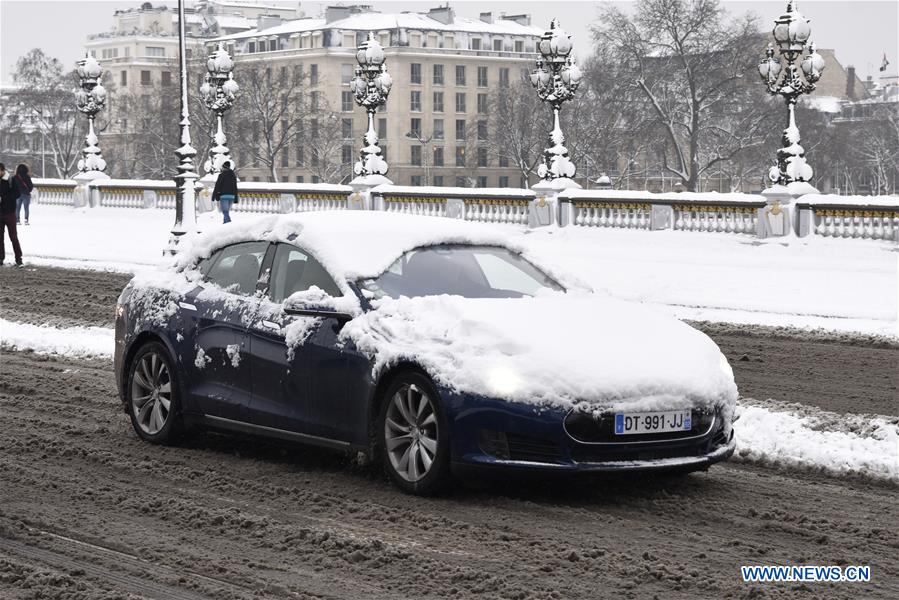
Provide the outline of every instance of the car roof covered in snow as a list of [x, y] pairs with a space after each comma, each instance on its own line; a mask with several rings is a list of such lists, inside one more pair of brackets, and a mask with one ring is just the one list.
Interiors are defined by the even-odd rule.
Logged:
[[340, 211], [314, 212], [264, 217], [217, 226], [201, 233], [187, 235], [183, 241], [184, 247], [176, 259], [176, 265], [183, 268], [211, 255], [216, 249], [239, 242], [257, 240], [293, 243], [312, 253], [333, 276], [348, 280], [375, 277], [382, 273], [404, 253], [418, 247], [445, 244], [467, 244], [505, 246], [517, 252], [524, 251], [494, 226], [438, 217], [415, 216], [373, 211]]

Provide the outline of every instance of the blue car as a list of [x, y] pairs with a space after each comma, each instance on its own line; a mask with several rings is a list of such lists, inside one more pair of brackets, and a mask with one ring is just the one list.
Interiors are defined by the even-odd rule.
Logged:
[[179, 252], [164, 268], [136, 276], [123, 291], [117, 303], [115, 369], [121, 401], [138, 436], [152, 443], [170, 444], [196, 428], [258, 435], [322, 446], [380, 461], [395, 484], [408, 493], [429, 494], [445, 488], [459, 466], [573, 472], [704, 469], [734, 452], [732, 421], [737, 392], [728, 362], [707, 336], [672, 318], [592, 290], [559, 270], [538, 266], [542, 262], [520, 244], [523, 234], [449, 219], [370, 212], [336, 211], [275, 217], [222, 226], [183, 238]]

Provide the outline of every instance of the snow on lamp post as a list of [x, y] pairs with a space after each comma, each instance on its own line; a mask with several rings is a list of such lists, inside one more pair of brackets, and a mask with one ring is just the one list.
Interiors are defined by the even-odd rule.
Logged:
[[103, 70], [97, 60], [88, 53], [85, 58], [77, 62], [77, 71], [80, 81], [80, 88], [75, 93], [76, 106], [79, 111], [87, 115], [89, 128], [85, 138], [85, 146], [82, 151], [82, 157], [78, 162], [78, 168], [81, 173], [102, 173], [106, 167], [106, 162], [103, 158], [98, 143], [98, 138], [94, 129], [95, 116], [105, 107], [107, 94], [106, 90], [100, 82]]
[[180, 239], [185, 233], [196, 229], [196, 210], [194, 185], [199, 175], [195, 171], [193, 161], [196, 151], [191, 145], [190, 126], [188, 100], [188, 90], [184, 6], [184, 0], [178, 0], [178, 8], [179, 20], [178, 24], [181, 109], [180, 134], [180, 146], [175, 152], [179, 159], [178, 173], [174, 178], [176, 186], [176, 214], [168, 249], [171, 253], [175, 251]]
[[354, 170], [358, 180], [365, 180], [369, 183], [384, 183], [389, 182], [386, 177], [388, 170], [388, 164], [383, 158], [379, 144], [379, 139], [374, 126], [374, 116], [379, 106], [386, 103], [392, 84], [392, 79], [386, 68], [384, 50], [371, 31], [367, 38], [359, 45], [356, 55], [358, 65], [355, 70], [355, 76], [350, 85], [357, 104], [365, 108], [368, 116], [368, 126], [363, 138], [364, 142], [360, 160], [355, 163]]
[[541, 58], [536, 61], [536, 69], [530, 74], [531, 81], [541, 101], [549, 102], [553, 109], [554, 121], [553, 129], [550, 135], [550, 146], [544, 150], [543, 162], [538, 168], [538, 176], [547, 181], [562, 178], [572, 179], [576, 170], [574, 163], [569, 159], [564, 137], [559, 124], [559, 113], [563, 103], [572, 99], [579, 85], [582, 75], [580, 70], [570, 56], [572, 44], [569, 34], [562, 30], [557, 19], [553, 19], [549, 30], [542, 36], [538, 46]]
[[[785, 186], [795, 182], [807, 182], [813, 177], [813, 169], [806, 161], [803, 148], [800, 144], [800, 135], [795, 120], [795, 106], [800, 96], [812, 92], [825, 67], [824, 58], [816, 51], [814, 43], [808, 42], [811, 32], [809, 21], [797, 10], [795, 0], [790, 0], [785, 13], [775, 20], [773, 35], [786, 65], [774, 56], [775, 51], [773, 45], [769, 43], [765, 58], [758, 64], [758, 71], [766, 85], [769, 94], [783, 96], [788, 110], [788, 127], [783, 131], [782, 146], [777, 153], [777, 166], [771, 166], [768, 177], [776, 184]], [[808, 52], [797, 67], [797, 62], [804, 51]]]
[[217, 174], [221, 172], [222, 164], [227, 161], [233, 162], [226, 144], [226, 137], [223, 130], [223, 121], [224, 113], [232, 107], [237, 92], [239, 88], [232, 75], [234, 63], [228, 52], [224, 49], [224, 45], [220, 42], [217, 49], [208, 58], [206, 63], [207, 71], [203, 83], [200, 88], [200, 93], [206, 107], [216, 114], [216, 132], [213, 137], [215, 144], [210, 150], [210, 155], [203, 165], [207, 174]]

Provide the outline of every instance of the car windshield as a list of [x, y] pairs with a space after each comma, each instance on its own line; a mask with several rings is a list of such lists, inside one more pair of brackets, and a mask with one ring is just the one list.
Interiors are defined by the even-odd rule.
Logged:
[[445, 245], [419, 248], [405, 253], [390, 268], [377, 278], [360, 280], [359, 285], [379, 297], [387, 296], [397, 298], [401, 296], [413, 297], [448, 294], [472, 298], [516, 298], [533, 296], [541, 290], [564, 291], [564, 288], [546, 274], [514, 252], [502, 247], [459, 245]]

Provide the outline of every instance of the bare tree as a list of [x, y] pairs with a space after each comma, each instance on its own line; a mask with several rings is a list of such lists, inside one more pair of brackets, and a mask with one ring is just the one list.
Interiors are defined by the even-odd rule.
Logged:
[[351, 150], [348, 163], [344, 160], [343, 151], [344, 146], [349, 145], [341, 130], [341, 120], [338, 114], [325, 105], [318, 105], [308, 118], [305, 127], [296, 141], [303, 147], [303, 155], [304, 159], [301, 166], [307, 168], [318, 181], [329, 183], [340, 183], [351, 176], [354, 157]]
[[[75, 172], [82, 141], [72, 89], [78, 80], [73, 71], [64, 71], [62, 62], [45, 54], [39, 47], [31, 50], [18, 60], [13, 73], [13, 79], [21, 87], [16, 93], [19, 108], [43, 135], [46, 149], [58, 178], [66, 178]], [[97, 125], [102, 128], [102, 119]]]
[[758, 22], [750, 14], [730, 21], [717, 0], [640, 0], [630, 16], [614, 6], [605, 7], [593, 32], [598, 54], [604, 59], [604, 71], [622, 75], [615, 85], [623, 100], [644, 107], [644, 118], [657, 126], [665, 138], [664, 169], [679, 178], [688, 190], [698, 190], [702, 173], [732, 159], [746, 150], [761, 144], [770, 128], [765, 107], [759, 108], [759, 90], [750, 88], [745, 80], [753, 77], [760, 37]]
[[551, 120], [529, 83], [520, 80], [507, 86], [497, 87], [489, 96], [489, 124], [490, 132], [487, 143], [490, 152], [508, 162], [509, 166], [516, 168], [525, 182], [536, 174], [551, 126]]

